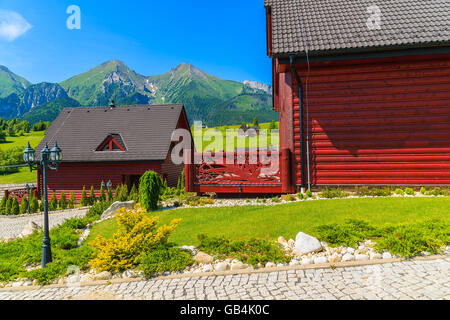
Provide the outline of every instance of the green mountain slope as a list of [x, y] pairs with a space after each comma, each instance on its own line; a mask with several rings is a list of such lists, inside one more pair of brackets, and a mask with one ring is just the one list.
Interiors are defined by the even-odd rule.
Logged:
[[10, 95], [14, 93], [21, 94], [31, 83], [25, 79], [17, 75], [12, 72], [6, 67], [0, 65], [0, 98], [8, 97]]
[[32, 109], [27, 113], [22, 116], [22, 119], [28, 121], [32, 124], [39, 122], [40, 120], [45, 121], [52, 121], [58, 116], [62, 109], [67, 108], [73, 108], [81, 106], [79, 102], [71, 98], [67, 97], [62, 97], [64, 98], [59, 98], [54, 100], [38, 106]]
[[117, 103], [123, 102], [123, 104], [132, 103], [148, 103], [151, 99], [151, 91], [144, 76], [138, 74], [130, 69], [122, 62], [118, 60], [112, 60], [104, 63], [88, 71], [60, 83], [70, 97], [76, 100], [86, 106], [101, 106], [108, 105], [112, 98]]

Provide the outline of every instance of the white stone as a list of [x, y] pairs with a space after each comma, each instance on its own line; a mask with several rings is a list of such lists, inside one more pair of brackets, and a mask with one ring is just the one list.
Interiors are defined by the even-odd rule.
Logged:
[[246, 265], [241, 262], [237, 263], [235, 262], [234, 261], [231, 265], [230, 269], [233, 270], [239, 270], [244, 269], [248, 266]]
[[122, 277], [123, 278], [135, 278], [136, 276], [136, 274], [134, 270], [127, 270], [123, 272]]
[[294, 248], [295, 248], [295, 240], [291, 239], [289, 239], [288, 244], [289, 247]]
[[107, 271], [101, 272], [93, 276], [94, 280], [110, 280], [112, 278], [112, 274], [110, 272]]
[[314, 264], [323, 264], [328, 263], [328, 259], [326, 257], [320, 256], [319, 257], [315, 257], [314, 260]]
[[15, 281], [17, 282], [13, 282], [11, 286], [14, 287], [19, 287], [23, 285], [24, 283], [24, 281]]
[[203, 272], [212, 272], [213, 270], [213, 266], [210, 264], [206, 264], [203, 268]]
[[195, 255], [194, 259], [196, 262], [205, 264], [209, 264], [213, 263], [214, 258], [211, 256], [203, 252], [199, 252]]
[[41, 227], [32, 221], [28, 221], [30, 222], [25, 226], [20, 235], [22, 237], [27, 237], [31, 235], [36, 231], [38, 231], [37, 232], [41, 230]]
[[382, 259], [392, 259], [392, 255], [388, 252], [384, 252], [382, 255]]
[[346, 249], [346, 252], [352, 254], [355, 252], [355, 249], [350, 247]]
[[28, 280], [24, 282], [23, 285], [24, 286], [31, 286], [32, 285], [32, 281], [30, 280]]
[[287, 244], [287, 242], [285, 238], [281, 236], [278, 238], [278, 243], [283, 244], [283, 245]]
[[289, 265], [292, 266], [300, 265], [300, 262], [298, 260], [294, 259], [290, 261]]
[[379, 253], [375, 252], [371, 252], [370, 251], [369, 256], [371, 260], [381, 259], [382, 257], [383, 256]]
[[101, 220], [111, 218], [116, 214], [116, 211], [122, 208], [132, 209], [135, 205], [136, 204], [134, 200], [129, 201], [123, 202], [118, 201], [114, 202], [108, 209], [103, 212], [101, 216]]
[[306, 257], [301, 260], [301, 265], [306, 265], [313, 264], [313, 260], [310, 258], [306, 258]]
[[296, 237], [295, 245], [295, 249], [298, 254], [300, 255], [307, 254], [312, 252], [316, 252], [322, 250], [322, 246], [320, 242], [317, 238], [313, 237], [302, 232], [299, 232]]
[[226, 261], [222, 262], [220, 262], [215, 265], [214, 268], [217, 271], [226, 271], [230, 269], [230, 264]]
[[369, 256], [365, 254], [359, 254], [355, 255], [355, 260], [358, 261], [365, 261], [369, 260]]
[[67, 283], [72, 284], [80, 282], [80, 276], [77, 274], [73, 275], [72, 275], [67, 278]]
[[337, 254], [334, 254], [328, 258], [329, 262], [331, 263], [340, 262], [341, 260], [341, 256]]
[[348, 261], [352, 261], [356, 258], [352, 255], [353, 254], [348, 253], [344, 254], [344, 255], [341, 260], [344, 262]]
[[265, 266], [265, 268], [275, 268], [276, 266], [276, 264], [272, 262], [267, 262]]

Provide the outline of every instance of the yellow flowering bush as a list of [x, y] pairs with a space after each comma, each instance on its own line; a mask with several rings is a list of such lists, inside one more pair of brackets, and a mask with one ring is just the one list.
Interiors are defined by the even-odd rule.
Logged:
[[134, 267], [139, 264], [140, 257], [159, 245], [167, 243], [168, 238], [182, 219], [173, 220], [170, 224], [157, 227], [159, 217], [145, 217], [147, 211], [138, 204], [132, 209], [120, 208], [115, 215], [120, 229], [113, 235], [112, 239], [107, 239], [101, 236], [97, 236], [95, 240], [89, 243], [96, 251], [96, 257], [90, 261], [91, 268], [96, 268], [100, 271], [105, 271], [120, 272]]

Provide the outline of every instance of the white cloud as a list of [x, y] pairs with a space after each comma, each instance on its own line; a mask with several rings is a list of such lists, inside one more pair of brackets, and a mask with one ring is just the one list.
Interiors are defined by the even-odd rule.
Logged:
[[13, 11], [9, 11], [0, 9], [0, 39], [8, 41], [12, 41], [25, 33], [33, 26], [25, 20], [19, 13]]

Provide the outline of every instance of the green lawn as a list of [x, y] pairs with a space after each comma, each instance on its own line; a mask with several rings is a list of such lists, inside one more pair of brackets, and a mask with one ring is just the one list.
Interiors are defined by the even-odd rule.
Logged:
[[[336, 223], [341, 223], [350, 218], [364, 220], [375, 226], [381, 226], [385, 224], [397, 224], [409, 222], [417, 222], [435, 218], [450, 219], [450, 197], [404, 198], [379, 198], [341, 199], [308, 201], [272, 206], [227, 207], [219, 208], [196, 208], [161, 211], [153, 214], [160, 217], [160, 223], [165, 224], [176, 218], [183, 219], [170, 240], [180, 245], [194, 245], [198, 244], [196, 237], [200, 234], [206, 234], [210, 236], [223, 236], [236, 240], [249, 239], [253, 237], [267, 239], [276, 239], [280, 236], [287, 238], [295, 238], [296, 234], [301, 231], [314, 235], [314, 228], [320, 225]], [[88, 242], [99, 234], [110, 238], [117, 228], [116, 219], [105, 221], [94, 226], [89, 237]]]
[[[8, 136], [5, 143], [0, 143], [0, 150], [5, 151], [17, 147], [25, 149], [28, 141], [33, 148], [36, 148], [45, 135], [44, 131], [39, 132], [31, 132], [22, 136], [12, 137]], [[0, 175], [0, 184], [21, 183], [28, 182], [32, 182], [36, 181], [36, 172], [30, 172], [28, 167], [23, 167], [19, 169], [19, 172], [7, 175]]]

